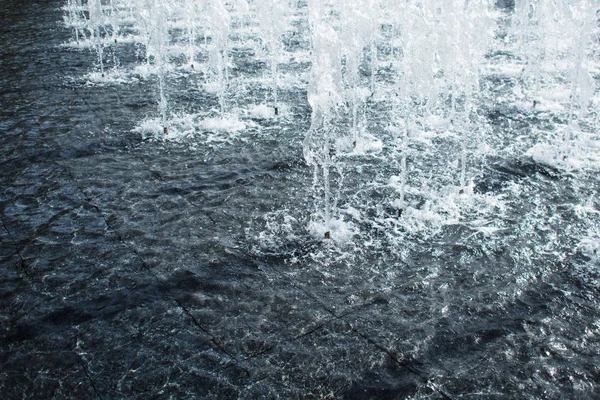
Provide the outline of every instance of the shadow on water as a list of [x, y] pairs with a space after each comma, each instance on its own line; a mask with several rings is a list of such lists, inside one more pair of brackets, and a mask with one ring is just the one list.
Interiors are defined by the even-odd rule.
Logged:
[[509, 183], [518, 183], [526, 179], [533, 179], [540, 178], [543, 180], [558, 181], [561, 177], [562, 173], [556, 168], [538, 163], [530, 158], [514, 158], [512, 159], [504, 159], [490, 160], [485, 167], [480, 176], [475, 179], [475, 186], [474, 190], [478, 193], [496, 193], [505, 188]]
[[6, 346], [18, 342], [33, 340], [39, 337], [50, 336], [66, 332], [82, 324], [93, 323], [100, 321], [109, 321], [118, 317], [125, 312], [139, 308], [152, 307], [153, 302], [167, 298], [168, 294], [163, 285], [155, 284], [148, 284], [144, 286], [131, 288], [125, 288], [104, 293], [96, 297], [91, 297], [95, 294], [90, 292], [90, 298], [67, 306], [58, 307], [36, 318], [26, 317], [24, 321], [19, 321], [13, 326], [9, 328], [9, 332], [2, 340]]

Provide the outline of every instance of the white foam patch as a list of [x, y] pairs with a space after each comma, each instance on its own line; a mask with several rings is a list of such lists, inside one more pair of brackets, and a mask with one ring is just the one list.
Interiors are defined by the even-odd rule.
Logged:
[[[248, 107], [244, 112], [245, 116], [252, 118], [259, 119], [270, 119], [276, 117], [274, 107], [263, 104], [258, 105], [253, 105]], [[278, 108], [278, 116], [284, 115], [288, 108], [280, 105]]]
[[398, 219], [400, 225], [401, 225], [409, 232], [414, 234], [421, 233], [436, 234], [443, 226], [447, 224], [448, 218], [447, 216], [442, 214], [435, 204], [430, 202], [426, 202], [421, 208], [407, 207], [403, 212], [402, 217]]
[[[159, 67], [156, 65], [144, 63], [145, 64], [138, 65], [132, 70], [132, 74], [133, 74], [145, 79], [151, 76], [159, 74]], [[175, 69], [170, 64], [165, 67], [165, 74], [172, 72]]]
[[132, 130], [138, 133], [145, 139], [182, 142], [196, 136], [205, 136], [204, 143], [216, 142], [220, 143], [230, 141], [233, 137], [237, 137], [237, 133], [247, 128], [251, 124], [240, 121], [235, 115], [226, 115], [225, 118], [213, 117], [203, 117], [197, 114], [173, 114], [163, 123], [160, 118], [148, 118], [140, 122], [141, 123]]
[[131, 80], [127, 73], [119, 70], [110, 69], [105, 71], [104, 73], [98, 72], [91, 72], [85, 76], [86, 82], [89, 85], [100, 86], [108, 84], [121, 84], [130, 82]]
[[425, 120], [425, 124], [428, 129], [435, 131], [444, 131], [450, 129], [450, 121], [448, 118], [444, 118], [440, 116], [434, 114], [429, 116]]
[[219, 93], [222, 89], [222, 85], [218, 82], [206, 82], [201, 85], [201, 88], [208, 93], [215, 94], [215, 93]]
[[354, 150], [349, 154], [354, 155], [359, 155], [376, 154], [380, 153], [383, 149], [383, 142], [379, 139], [372, 135], [364, 133], [364, 134], [358, 137], [354, 144]]
[[[316, 219], [311, 220], [308, 225], [308, 230], [313, 237], [320, 239], [330, 240], [337, 244], [346, 244], [352, 241], [353, 237], [359, 233], [356, 227], [352, 222], [346, 221], [342, 218], [331, 218], [327, 224], [324, 220], [317, 215]], [[330, 239], [325, 239], [325, 234], [329, 231]]]
[[143, 139], [159, 139], [164, 137], [164, 126], [159, 118], [149, 118], [140, 122], [140, 124], [132, 129], [132, 131], [140, 134]]
[[260, 248], [264, 250], [277, 251], [279, 247], [284, 247], [290, 243], [296, 242], [299, 238], [298, 233], [300, 229], [298, 220], [291, 215], [292, 213], [288, 210], [278, 210], [280, 211], [268, 212], [263, 216], [265, 223], [265, 230], [258, 233], [258, 240]]
[[551, 112], [556, 113], [560, 113], [566, 111], [566, 107], [561, 104], [557, 102], [553, 101], [545, 100], [546, 99], [542, 100], [538, 100], [535, 107], [535, 110]]
[[351, 136], [347, 136], [339, 138], [335, 141], [335, 148], [338, 153], [348, 156], [352, 156], [375, 155], [380, 153], [383, 149], [383, 142], [379, 139], [372, 135], [364, 133], [354, 141]]
[[[387, 225], [392, 224], [392, 230], [397, 235], [403, 235], [407, 232], [413, 235], [417, 235], [423, 239], [428, 239], [442, 232], [444, 227], [458, 224], [465, 225], [474, 232], [471, 236], [481, 235], [487, 237], [501, 235], [504, 229], [502, 216], [507, 209], [502, 195], [480, 194], [474, 192], [474, 186], [472, 181], [467, 187], [451, 186], [436, 189], [424, 187], [420, 188], [406, 186], [405, 188], [408, 200], [402, 202], [399, 198], [391, 199], [388, 204], [395, 209], [402, 209], [401, 215], [379, 220], [379, 225]], [[392, 176], [389, 181], [389, 186], [400, 192], [400, 177]], [[420, 201], [410, 200], [415, 197]]]
[[[149, 139], [169, 141], [181, 141], [198, 133], [196, 119], [196, 115], [192, 114], [182, 114], [178, 115], [173, 115], [163, 124], [160, 118], [149, 118], [144, 120], [132, 130], [140, 134], [141, 134], [143, 139]], [[167, 128], [165, 132], [165, 127]]]
[[531, 157], [535, 162], [562, 170], [573, 171], [584, 169], [596, 169], [600, 168], [600, 141], [591, 139], [584, 139], [580, 140], [574, 140], [569, 142], [559, 141], [555, 143], [540, 143], [535, 145], [526, 152], [525, 155]]
[[342, 211], [349, 216], [358, 221], [361, 221], [363, 218], [362, 212], [359, 210], [353, 207], [348, 207]]
[[211, 131], [226, 132], [236, 132], [242, 130], [246, 128], [246, 124], [238, 119], [237, 116], [226, 116], [223, 118], [206, 118], [200, 121], [198, 125], [200, 129]]
[[476, 234], [480, 234], [486, 238], [494, 236], [502, 231], [502, 228], [494, 225], [494, 221], [489, 219], [478, 219], [480, 220], [471, 221], [469, 226]]

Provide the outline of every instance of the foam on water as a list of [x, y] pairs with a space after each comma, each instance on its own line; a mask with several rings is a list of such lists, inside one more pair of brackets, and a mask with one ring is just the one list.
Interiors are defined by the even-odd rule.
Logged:
[[231, 141], [238, 137], [237, 133], [252, 125], [252, 122], [244, 122], [238, 119], [237, 115], [228, 115], [224, 118], [218, 117], [209, 117], [198, 114], [173, 114], [167, 119], [166, 124], [159, 118], [147, 118], [132, 130], [141, 135], [143, 139], [180, 142], [195, 139], [201, 139], [203, 143], [222, 143]]
[[133, 78], [128, 74], [120, 70], [114, 69], [110, 69], [102, 73], [97, 71], [91, 72], [84, 77], [88, 85], [120, 84], [131, 83]]
[[326, 233], [329, 233], [327, 239], [331, 240], [337, 244], [346, 244], [351, 242], [353, 238], [357, 233], [357, 229], [353, 223], [344, 219], [343, 217], [337, 218], [332, 218], [326, 222], [323, 220], [323, 216], [318, 215], [309, 222], [308, 229], [309, 233], [316, 239], [324, 238]]
[[264, 104], [258, 105], [250, 105], [247, 109], [243, 110], [244, 116], [253, 119], [262, 119], [285, 118], [290, 112], [289, 107], [283, 104], [279, 104], [277, 108], [277, 114], [275, 114], [275, 108]]
[[231, 115], [224, 118], [205, 118], [198, 122], [200, 128], [208, 131], [231, 132], [237, 132], [242, 130], [246, 128], [247, 124], [239, 120], [237, 116]]

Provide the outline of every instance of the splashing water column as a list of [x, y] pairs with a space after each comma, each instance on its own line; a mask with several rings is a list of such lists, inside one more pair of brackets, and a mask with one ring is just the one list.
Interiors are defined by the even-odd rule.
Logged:
[[88, 28], [92, 42], [97, 54], [98, 63], [102, 77], [105, 77], [104, 66], [104, 47], [101, 29], [104, 23], [104, 16], [101, 0], [88, 0], [88, 14], [89, 12]]
[[[337, 137], [332, 119], [338, 108], [343, 102], [343, 88], [341, 68], [341, 48], [338, 33], [330, 24], [331, 22], [323, 18], [322, 9], [318, 4], [310, 11], [309, 18], [311, 29], [311, 48], [313, 60], [309, 80], [307, 98], [312, 109], [311, 118], [311, 126], [305, 137], [303, 148], [305, 158], [308, 164], [313, 167], [313, 191], [317, 193], [321, 192], [320, 200], [323, 204], [322, 211], [322, 217], [325, 228], [326, 236], [331, 236], [331, 221], [336, 210], [337, 198], [332, 195], [332, 188], [331, 173], [334, 168], [341, 175], [336, 155], [337, 149], [335, 145]], [[337, 188], [341, 189], [341, 178]]]
[[278, 66], [282, 50], [281, 37], [287, 28], [287, 18], [286, 13], [288, 9], [285, 2], [274, 0], [267, 0], [256, 3], [258, 18], [264, 33], [263, 38], [270, 60], [271, 88], [273, 100], [273, 106], [276, 116], [279, 112], [279, 104], [278, 95], [279, 77]]
[[157, 0], [156, 9], [157, 16], [156, 25], [156, 30], [155, 34], [156, 38], [156, 48], [155, 61], [158, 67], [159, 97], [158, 109], [165, 136], [168, 134], [167, 118], [168, 104], [166, 94], [166, 70], [168, 63], [167, 47], [169, 38], [167, 20], [168, 19], [167, 8], [163, 0]]
[[211, 40], [209, 54], [210, 63], [216, 71], [216, 78], [218, 85], [218, 93], [221, 119], [225, 119], [225, 103], [227, 91], [229, 84], [229, 34], [231, 22], [231, 18], [223, 0], [209, 0], [205, 5], [204, 12], [204, 16], [209, 28]]
[[[370, 15], [364, 12], [364, 4], [362, 0], [355, 0], [342, 9], [341, 33], [340, 38], [343, 50], [345, 63], [345, 70], [344, 79], [348, 88], [346, 92], [350, 104], [352, 120], [352, 141], [356, 147], [359, 140], [358, 118], [359, 108], [365, 104], [369, 89], [359, 87], [361, 74], [360, 70], [362, 58], [364, 54], [364, 50], [373, 36], [372, 30], [374, 24]], [[373, 62], [371, 62], [371, 79], [370, 94], [373, 94], [374, 71]]]
[[[401, 153], [401, 162], [400, 166], [401, 170], [400, 189], [400, 209], [403, 210], [406, 206], [406, 198], [405, 200], [406, 190], [407, 176], [408, 172], [407, 167], [407, 154], [408, 150], [409, 130], [410, 123], [405, 123], [402, 131], [404, 136], [400, 139], [401, 143], [400, 149]], [[399, 211], [399, 215], [403, 212]]]
[[197, 20], [197, 16], [199, 15], [200, 5], [200, 0], [186, 0], [186, 1], [183, 7], [184, 9], [184, 15], [185, 23], [187, 34], [187, 55], [188, 61], [190, 68], [194, 69], [195, 67], [196, 46], [197, 30], [198, 21]]
[[[566, 153], [562, 157], [569, 157], [572, 146], [573, 134], [576, 129], [574, 119], [578, 109], [580, 113], [584, 112], [593, 96], [595, 87], [594, 82], [584, 65], [585, 53], [587, 46], [575, 45], [572, 50], [573, 66], [571, 73], [571, 87], [569, 96], [570, 102], [568, 112], [568, 117], [564, 140], [566, 145]], [[578, 32], [574, 35], [578, 43], [586, 44], [590, 41], [591, 23], [594, 19], [594, 15], [589, 11], [593, 9], [586, 3], [586, 7], [582, 7], [580, 14], [573, 16], [575, 28]]]
[[[287, 2], [264, 0], [252, 2], [255, 13], [247, 11], [239, 20], [236, 8], [241, 3], [222, 0], [132, 0], [88, 0], [82, 7], [88, 11], [84, 33], [91, 37], [89, 43], [98, 56], [99, 69], [105, 74], [106, 39], [128, 35], [145, 46], [147, 68], [140, 68], [141, 74], [157, 74], [158, 110], [163, 137], [178, 130], [169, 119], [169, 80], [173, 64], [197, 65], [205, 72], [206, 90], [215, 89], [217, 101], [203, 112], [219, 114], [222, 120], [227, 119], [229, 86], [247, 78], [243, 66], [230, 75], [231, 54], [231, 45], [245, 42], [247, 35], [266, 49], [265, 56], [258, 55], [255, 72], [270, 79], [257, 79], [267, 92], [276, 114], [279, 110], [281, 59], [290, 49], [282, 45], [282, 37], [292, 21], [304, 24], [308, 19], [309, 31], [298, 29], [311, 42], [309, 54], [290, 54], [290, 59], [307, 58], [305, 65], [312, 65], [308, 83], [302, 76], [297, 86], [306, 85], [308, 102], [312, 110], [311, 123], [303, 144], [304, 156], [314, 172], [315, 212], [328, 228], [338, 215], [336, 186], [341, 187], [343, 169], [351, 163], [349, 155], [366, 155], [359, 150], [362, 131], [361, 119], [372, 118], [373, 137], [385, 146], [395, 147], [393, 165], [397, 172], [399, 204], [405, 204], [409, 179], [427, 169], [422, 165], [438, 163], [429, 150], [439, 151], [437, 144], [445, 141], [457, 151], [442, 155], [444, 165], [456, 165], [444, 178], [444, 185], [464, 191], [478, 161], [474, 151], [478, 140], [487, 130], [481, 128], [480, 105], [487, 100], [480, 97], [481, 67], [485, 62], [499, 19], [493, 20], [488, 13], [493, 1], [477, 0], [462, 2], [370, 0]], [[522, 92], [539, 113], [543, 111], [545, 97], [557, 86], [571, 99], [556, 101], [563, 109], [556, 113], [559, 128], [551, 132], [560, 146], [579, 140], [581, 128], [579, 123], [590, 100], [594, 100], [595, 83], [589, 65], [592, 31], [596, 24], [594, 2], [548, 2], [517, 0], [512, 16], [516, 64], [524, 67], [523, 73], [514, 72], [516, 82], [521, 79]], [[76, 27], [78, 18], [85, 15], [79, 0], [66, 0], [68, 18], [78, 40], [82, 30]], [[385, 119], [403, 128], [391, 136], [381, 132], [377, 119]], [[199, 34], [204, 35], [208, 61], [204, 65], [195, 42]], [[397, 94], [400, 103], [391, 110], [384, 103]], [[378, 68], [378, 60], [390, 60], [390, 68]], [[441, 122], [434, 128], [429, 127], [429, 117]], [[509, 46], [510, 39], [496, 42]], [[290, 7], [298, 7], [291, 17]], [[176, 50], [185, 57], [176, 58]], [[422, 198], [430, 194], [417, 193]]]
[[68, 14], [64, 17], [65, 21], [65, 24], [73, 29], [75, 36], [75, 42], [79, 45], [82, 39], [85, 39], [85, 31], [87, 24], [87, 20], [83, 13], [84, 8], [81, 0], [68, 0], [65, 8]]

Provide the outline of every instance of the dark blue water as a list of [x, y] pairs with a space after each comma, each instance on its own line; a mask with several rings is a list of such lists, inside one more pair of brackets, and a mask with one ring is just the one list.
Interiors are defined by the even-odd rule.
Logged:
[[[348, 243], [338, 246], [310, 235], [306, 227], [314, 208], [311, 193], [312, 173], [303, 160], [300, 143], [309, 126], [310, 112], [303, 90], [289, 90], [280, 96], [294, 108], [288, 122], [255, 120], [256, 126], [220, 145], [152, 142], [131, 131], [141, 119], [156, 113], [156, 82], [150, 78], [136, 84], [92, 86], [83, 78], [95, 61], [92, 53], [63, 46], [72, 36], [62, 25], [62, 1], [43, 2], [4, 0], [0, 5], [0, 206], [2, 218], [0, 256], [0, 389], [6, 399], [29, 398], [240, 398], [457, 399], [461, 398], [592, 399], [600, 397], [600, 298], [597, 260], [579, 250], [588, 230], [598, 226], [598, 181], [596, 173], [567, 174], [516, 154], [488, 157], [475, 182], [474, 194], [506, 194], [508, 206], [496, 215], [501, 234], [474, 236], [466, 224], [450, 224], [435, 236], [401, 231], [394, 223], [396, 210], [386, 206], [387, 188], [373, 184], [392, 166], [384, 158], [348, 160], [340, 207], [362, 203], [361, 233]], [[536, 122], [499, 103], [485, 112], [499, 142]], [[185, 80], [170, 80], [170, 101], [182, 109], [195, 101], [217, 102], [215, 98], [190, 89]], [[385, 123], [382, 104], [370, 118], [373, 129]], [[236, 54], [240, 70], [266, 67], [249, 63], [243, 53]], [[578, 215], [576, 206], [591, 196], [591, 213]], [[125, 45], [118, 47], [125, 65], [134, 52]], [[427, 208], [414, 199], [417, 208]]]

